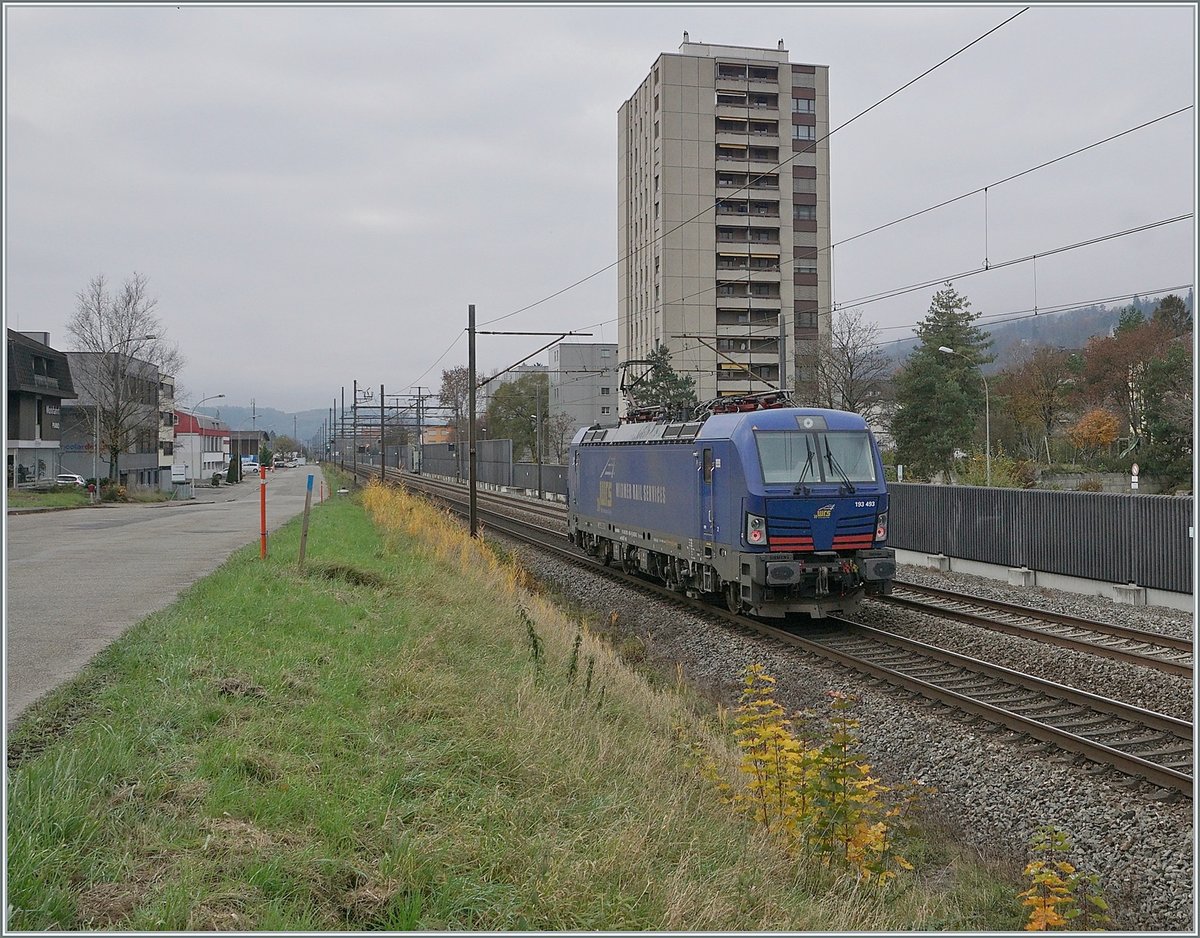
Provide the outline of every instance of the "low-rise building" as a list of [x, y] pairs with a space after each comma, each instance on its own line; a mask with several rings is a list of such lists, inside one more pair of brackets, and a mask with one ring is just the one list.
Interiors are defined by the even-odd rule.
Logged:
[[186, 479], [193, 481], [208, 481], [214, 473], [226, 471], [230, 456], [231, 437], [229, 426], [213, 417], [189, 411], [176, 410], [175, 417], [174, 468], [181, 468]]
[[[169, 474], [160, 473], [160, 428], [162, 420], [159, 408], [160, 375], [156, 365], [115, 351], [106, 353], [70, 351], [66, 353], [74, 379], [76, 399], [63, 403], [63, 471], [75, 472], [86, 477], [108, 478], [112, 469], [107, 448], [111, 439], [117, 439], [116, 480], [120, 485], [158, 488], [169, 484]], [[96, 388], [101, 388], [103, 426], [97, 451]], [[112, 375], [120, 376], [118, 384], [114, 387]]]
[[23, 333], [8, 329], [7, 334], [7, 417], [6, 422], [7, 486], [12, 487], [23, 482], [48, 481], [64, 470], [62, 463], [62, 401], [75, 396], [69, 360], [66, 354], [49, 346], [49, 333]]
[[160, 375], [158, 408], [159, 414], [158, 447], [159, 482], [161, 487], [165, 488], [169, 486], [174, 458], [175, 420], [175, 380], [173, 376]]
[[618, 422], [619, 375], [616, 343], [559, 343], [550, 349], [549, 391], [549, 407], [551, 424], [564, 432], [568, 442], [580, 427], [615, 426]]

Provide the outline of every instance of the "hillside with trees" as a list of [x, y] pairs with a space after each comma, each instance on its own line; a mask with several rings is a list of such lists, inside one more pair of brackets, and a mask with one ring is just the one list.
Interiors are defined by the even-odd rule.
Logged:
[[[845, 393], [837, 381], [828, 381], [823, 405], [851, 409], [856, 399], [895, 446], [889, 457], [906, 468], [906, 478], [985, 485], [1011, 486], [1032, 486], [1045, 473], [1074, 474], [1083, 488], [1097, 488], [1096, 474], [1108, 472], [1127, 474], [1137, 461], [1144, 477], [1168, 492], [1191, 489], [1193, 441], [1193, 296], [1168, 295], [1154, 302], [1135, 302], [1119, 309], [1090, 308], [1023, 320], [986, 330], [966, 297], [947, 284], [934, 297], [905, 354], [871, 379], [872, 398], [864, 398], [862, 383]], [[860, 313], [839, 313], [823, 355], [823, 370], [838, 379], [846, 373], [845, 363], [876, 360], [885, 347], [890, 356], [896, 347], [874, 344], [875, 329], [862, 327]]]

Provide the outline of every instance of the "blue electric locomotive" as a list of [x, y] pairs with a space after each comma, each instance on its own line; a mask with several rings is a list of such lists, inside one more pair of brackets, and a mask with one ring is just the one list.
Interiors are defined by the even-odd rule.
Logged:
[[802, 612], [814, 618], [851, 611], [865, 595], [890, 592], [895, 569], [894, 551], [886, 547], [888, 498], [878, 446], [861, 416], [835, 410], [778, 407], [706, 416], [692, 421], [627, 423], [613, 428], [580, 430], [571, 444], [568, 481], [569, 533], [577, 546], [603, 561], [648, 574], [691, 596], [721, 594], [731, 610], [771, 618]]

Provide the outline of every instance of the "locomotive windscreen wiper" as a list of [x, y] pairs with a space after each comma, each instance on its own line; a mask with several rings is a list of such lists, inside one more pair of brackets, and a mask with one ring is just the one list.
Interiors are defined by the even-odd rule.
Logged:
[[805, 477], [807, 476], [812, 467], [814, 453], [807, 433], [804, 438], [806, 444], [807, 454], [806, 462], [794, 488], [793, 494], [800, 494], [802, 490], [805, 495], [809, 495], [809, 487], [804, 482]]
[[851, 495], [856, 491], [855, 487], [847, 475], [834, 458], [829, 445], [827, 436], [825, 439], [825, 452], [827, 462], [831, 469], [839, 475]]

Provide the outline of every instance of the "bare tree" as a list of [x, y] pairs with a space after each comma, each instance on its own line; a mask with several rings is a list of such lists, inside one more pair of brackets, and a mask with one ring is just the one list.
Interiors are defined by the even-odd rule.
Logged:
[[868, 422], [878, 421], [887, 386], [888, 362], [877, 343], [878, 327], [873, 323], [864, 323], [861, 311], [840, 312], [834, 320], [830, 335], [822, 339], [818, 348], [816, 363], [819, 389], [817, 397], [819, 406], [861, 414]]
[[558, 413], [550, 416], [544, 420], [543, 431], [549, 451], [553, 453], [556, 463], [565, 466], [575, 424], [568, 413]]
[[118, 454], [127, 451], [136, 437], [158, 433], [158, 374], [176, 375], [185, 362], [176, 345], [165, 340], [163, 326], [155, 311], [159, 302], [148, 294], [148, 279], [135, 271], [113, 295], [103, 274], [96, 275], [77, 296], [76, 311], [66, 326], [79, 352], [90, 353], [73, 375], [77, 389], [82, 390], [93, 406], [87, 414], [88, 427], [99, 440], [101, 452], [107, 452], [110, 478], [116, 478]]
[[467, 423], [471, 390], [469, 369], [463, 365], [443, 370], [440, 390], [438, 395], [441, 405], [449, 411], [453, 424], [455, 441], [464, 441], [467, 437]]

